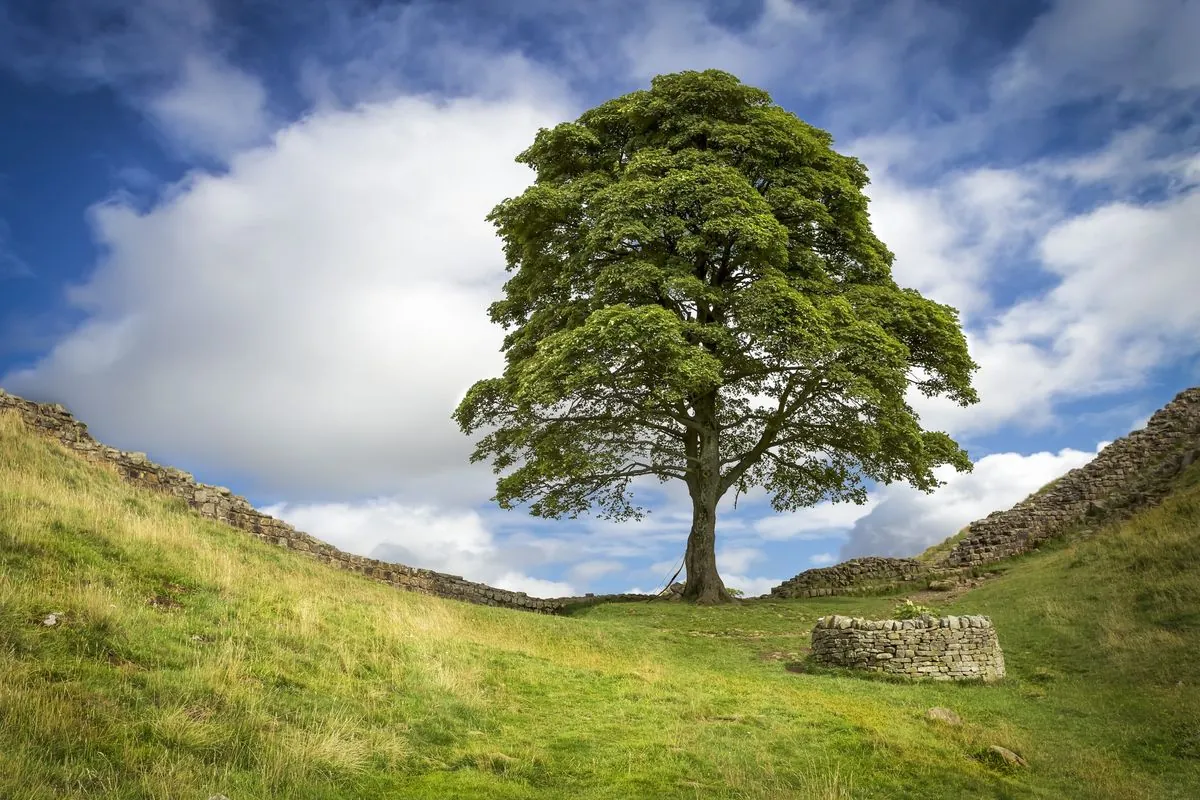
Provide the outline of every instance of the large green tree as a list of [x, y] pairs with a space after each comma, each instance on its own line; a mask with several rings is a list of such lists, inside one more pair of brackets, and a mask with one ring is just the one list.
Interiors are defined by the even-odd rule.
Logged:
[[945, 433], [924, 431], [905, 397], [911, 388], [967, 405], [977, 399], [969, 381], [974, 369], [955, 310], [897, 285], [891, 275], [892, 254], [871, 230], [864, 188], [869, 181], [863, 164], [831, 149], [832, 137], [771, 102], [769, 95], [721, 71], [659, 75], [649, 88], [608, 101], [571, 122], [542, 130], [517, 160], [536, 170], [536, 181], [522, 194], [498, 204], [489, 216], [503, 240], [511, 277], [488, 313], [506, 329], [504, 375], [476, 382], [453, 414], [463, 433], [483, 432], [471, 461], [490, 460], [498, 477], [496, 501], [504, 508], [527, 502], [533, 515], [556, 518], [590, 511], [615, 520], [640, 516], [629, 486], [640, 475], [686, 483], [694, 514], [685, 552], [685, 598], [709, 604], [730, 599], [715, 565], [716, 508], [724, 494], [764, 486], [776, 511], [794, 510], [826, 500], [863, 502], [866, 482], [906, 481], [927, 492], [939, 485], [932, 470], [943, 463], [970, 470], [967, 454]]

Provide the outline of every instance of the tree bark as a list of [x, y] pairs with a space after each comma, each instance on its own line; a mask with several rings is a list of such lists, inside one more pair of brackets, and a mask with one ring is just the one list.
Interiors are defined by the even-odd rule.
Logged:
[[688, 484], [693, 506], [693, 519], [685, 553], [686, 578], [683, 599], [702, 604], [717, 604], [733, 600], [717, 571], [715, 551], [716, 507], [720, 497], [720, 465], [719, 442], [716, 420], [716, 396], [714, 391], [694, 403], [696, 421], [701, 425], [696, 450], [699, 462], [695, 466]]
[[686, 582], [682, 598], [701, 604], [715, 604], [729, 602], [732, 598], [723, 583], [717, 569], [715, 554], [715, 523], [716, 519], [715, 500], [710, 504], [693, 500], [693, 520], [685, 555]]

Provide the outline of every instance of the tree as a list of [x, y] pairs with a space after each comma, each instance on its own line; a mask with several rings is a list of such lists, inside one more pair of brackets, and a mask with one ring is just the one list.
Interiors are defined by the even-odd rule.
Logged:
[[906, 481], [927, 492], [940, 485], [932, 470], [942, 464], [969, 471], [967, 454], [945, 433], [924, 431], [905, 397], [910, 388], [968, 405], [978, 399], [970, 384], [973, 364], [954, 309], [897, 286], [891, 275], [892, 255], [870, 229], [863, 163], [832, 150], [832, 137], [771, 102], [769, 95], [720, 70], [659, 75], [649, 88], [608, 101], [570, 122], [539, 130], [532, 145], [516, 159], [537, 171], [533, 186], [496, 206], [488, 217], [502, 238], [511, 277], [488, 314], [506, 329], [504, 374], [474, 383], [453, 415], [465, 434], [484, 430], [471, 461], [490, 460], [498, 477], [495, 500], [504, 508], [527, 502], [532, 515], [556, 518], [592, 511], [621, 521], [644, 513], [631, 502], [630, 481], [643, 476], [686, 483], [694, 512], [685, 554], [685, 599], [711, 604], [731, 599], [715, 567], [716, 508], [725, 493], [763, 486], [777, 511], [795, 510], [822, 500], [864, 502], [866, 481]]

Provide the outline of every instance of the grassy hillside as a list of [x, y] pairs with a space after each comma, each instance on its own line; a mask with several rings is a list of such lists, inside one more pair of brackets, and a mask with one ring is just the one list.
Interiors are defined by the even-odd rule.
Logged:
[[[1112, 532], [1013, 562], [1004, 574], [952, 604], [947, 612], [990, 614], [996, 622], [1012, 676], [1000, 685], [920, 685], [785, 669], [804, 655], [812, 622], [829, 612], [886, 616], [896, 597], [753, 602], [733, 607], [695, 608], [669, 603], [602, 605], [565, 619], [468, 605], [400, 592], [341, 572], [189, 514], [177, 503], [121, 484], [115, 476], [26, 433], [13, 417], [0, 415], [0, 798], [248, 798], [836, 798], [965, 797], [1195, 798], [1200, 789], [1200, 479], [1165, 505]], [[977, 757], [993, 743], [1025, 755], [1029, 768], [1005, 771]], [[964, 719], [955, 729], [924, 720], [930, 706], [949, 706]]]
[[966, 538], [971, 533], [968, 525], [953, 535], [939, 543], [931, 546], [913, 558], [927, 565], [935, 565], [949, 555], [956, 544]]

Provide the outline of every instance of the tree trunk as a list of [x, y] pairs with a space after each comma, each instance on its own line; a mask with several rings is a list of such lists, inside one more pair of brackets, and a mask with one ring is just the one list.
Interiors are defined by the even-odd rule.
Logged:
[[693, 499], [693, 520], [685, 555], [686, 582], [682, 598], [701, 604], [714, 604], [728, 602], [732, 599], [718, 573], [715, 555], [715, 541], [716, 503], [715, 498], [709, 503]]
[[716, 424], [716, 397], [714, 392], [698, 400], [695, 405], [696, 419], [706, 429], [699, 434], [696, 451], [699, 461], [688, 483], [693, 503], [693, 519], [685, 554], [686, 581], [682, 598], [701, 604], [716, 604], [733, 600], [718, 573], [715, 554], [716, 508], [719, 497], [720, 469], [719, 442]]

